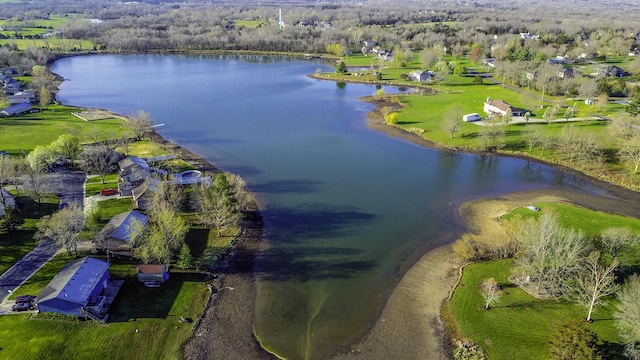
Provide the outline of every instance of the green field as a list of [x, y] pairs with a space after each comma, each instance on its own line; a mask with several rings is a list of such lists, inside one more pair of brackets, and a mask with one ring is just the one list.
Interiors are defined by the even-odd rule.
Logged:
[[82, 139], [87, 139], [90, 133], [97, 130], [106, 135], [111, 134], [116, 137], [124, 131], [121, 126], [125, 120], [117, 119], [109, 119], [87, 123], [70, 113], [80, 110], [77, 108], [59, 105], [49, 105], [42, 113], [38, 112], [21, 116], [0, 118], [0, 149], [12, 155], [18, 155], [32, 150], [37, 146], [43, 146], [49, 144], [63, 134], [77, 134]]
[[66, 39], [52, 38], [46, 39], [0, 39], [0, 45], [15, 44], [19, 50], [24, 50], [30, 47], [46, 48], [52, 51], [63, 53], [68, 53], [74, 51], [89, 51], [94, 50], [94, 44], [90, 41], [86, 40]]
[[[586, 315], [586, 309], [562, 300], [539, 300], [529, 295], [508, 281], [512, 260], [498, 260], [473, 264], [465, 267], [462, 278], [450, 302], [446, 304], [445, 312], [451, 311], [463, 335], [484, 348], [491, 360], [508, 359], [549, 359], [547, 344], [552, 333], [551, 326], [563, 324], [570, 320], [582, 320]], [[587, 328], [597, 333], [599, 342], [606, 345], [605, 350], [610, 354], [620, 356], [621, 345], [611, 315], [612, 305], [596, 309], [593, 323], [587, 324]], [[491, 277], [495, 278], [503, 289], [503, 295], [499, 302], [488, 311], [483, 309], [483, 300], [478, 288], [481, 282]]]

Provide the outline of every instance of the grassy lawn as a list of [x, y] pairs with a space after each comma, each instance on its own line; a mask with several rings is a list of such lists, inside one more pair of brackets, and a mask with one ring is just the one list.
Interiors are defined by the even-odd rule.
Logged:
[[[472, 264], [465, 267], [460, 285], [456, 289], [451, 301], [447, 303], [443, 312], [445, 317], [452, 316], [462, 336], [470, 338], [485, 349], [491, 359], [543, 359], [548, 358], [546, 347], [552, 332], [551, 325], [560, 324], [572, 319], [581, 320], [586, 316], [586, 309], [562, 300], [537, 300], [509, 282], [507, 278], [511, 274], [512, 259], [506, 259]], [[541, 212], [534, 212], [525, 208], [518, 208], [503, 216], [501, 221], [510, 221], [520, 218], [536, 218], [543, 212], [553, 211], [557, 214], [560, 222], [563, 226], [581, 230], [591, 239], [609, 227], [627, 227], [640, 233], [640, 219], [599, 212], [568, 204], [556, 203], [535, 203]], [[604, 344], [603, 350], [609, 353], [609, 358], [620, 358], [621, 347], [611, 312], [614, 307], [614, 300], [606, 306], [595, 310], [593, 323], [586, 326], [598, 335], [599, 343]], [[483, 302], [478, 285], [483, 281], [491, 277], [495, 278], [503, 288], [503, 298], [490, 311], [482, 310]], [[636, 268], [640, 262], [637, 251], [620, 258], [623, 267]]]
[[94, 50], [94, 45], [91, 41], [87, 40], [67, 39], [63, 39], [51, 37], [46, 40], [42, 39], [0, 39], [0, 45], [15, 44], [19, 50], [24, 50], [31, 47], [35, 47], [39, 48], [42, 47], [51, 49], [53, 51], [67, 53], [71, 51], [87, 51]]
[[131, 198], [120, 198], [116, 199], [111, 199], [98, 202], [98, 207], [101, 220], [107, 221], [116, 215], [130, 210], [132, 209], [132, 202]]
[[[460, 330], [464, 336], [470, 338], [485, 349], [490, 359], [548, 359], [547, 342], [552, 333], [551, 326], [562, 324], [570, 320], [582, 320], [586, 315], [586, 310], [572, 303], [560, 300], [539, 300], [529, 295], [508, 281], [512, 261], [507, 259], [473, 264], [465, 267], [462, 279], [445, 311], [454, 315]], [[598, 308], [594, 314], [594, 321], [586, 327], [597, 333], [600, 344], [610, 343], [606, 348], [607, 352], [620, 356], [619, 340], [614, 322], [611, 318], [611, 306]], [[483, 300], [479, 290], [479, 283], [491, 277], [495, 278], [503, 289], [503, 297], [490, 311], [483, 310]]]
[[104, 185], [100, 176], [91, 177], [87, 179], [86, 184], [86, 196], [98, 195], [102, 189], [108, 188], [112, 188], [116, 189], [118, 188], [117, 179], [117, 175], [114, 173], [106, 176]]
[[605, 228], [612, 227], [626, 227], [635, 232], [640, 233], [640, 219], [628, 217], [597, 211], [592, 211], [584, 208], [569, 204], [557, 203], [537, 203], [532, 205], [534, 205], [541, 209], [541, 212], [535, 212], [525, 208], [519, 208], [514, 210], [502, 217], [502, 221], [510, 221], [519, 218], [536, 218], [540, 216], [542, 212], [552, 211], [557, 215], [560, 222], [564, 227], [572, 228], [582, 230], [588, 238], [592, 238], [600, 234]]
[[[26, 314], [0, 317], [0, 336], [3, 340], [2, 353], [3, 358], [14, 359], [53, 359], [68, 358], [83, 359], [107, 357], [121, 359], [181, 359], [180, 347], [192, 334], [193, 323], [179, 323], [179, 317], [197, 319], [208, 297], [203, 275], [192, 272], [171, 271], [171, 279], [160, 288], [147, 288], [140, 284], [135, 277], [135, 264], [122, 262], [111, 265], [112, 278], [124, 279], [125, 283], [110, 310], [114, 318], [107, 326], [95, 323], [64, 319], [50, 319], [46, 316], [32, 319]], [[36, 294], [43, 288], [64, 264], [72, 259], [65, 255], [57, 257], [38, 272], [32, 281], [20, 288], [20, 294], [24, 291]]]
[[14, 232], [4, 234], [0, 233], [0, 273], [3, 273], [16, 263], [17, 260], [20, 259], [36, 246], [36, 242], [33, 238], [35, 231], [31, 230], [18, 230]]
[[24, 225], [19, 229], [13, 232], [7, 233], [0, 233], [0, 274], [7, 270], [26, 254], [36, 246], [36, 242], [33, 238], [37, 229], [37, 224], [40, 218], [44, 215], [51, 214], [57, 210], [58, 204], [58, 198], [52, 195], [44, 198], [43, 202], [40, 206], [30, 198], [23, 196], [16, 196], [16, 203], [21, 212], [21, 216], [25, 219]]
[[265, 23], [261, 20], [243, 20], [237, 19], [239, 20], [233, 20], [233, 25], [237, 27], [254, 28], [254, 29], [259, 27]]
[[12, 155], [20, 155], [22, 151], [29, 152], [37, 146], [47, 145], [63, 134], [78, 134], [81, 139], [85, 138], [93, 131], [97, 130], [105, 134], [119, 134], [124, 131], [121, 127], [123, 120], [117, 119], [110, 119], [88, 124], [70, 113], [80, 109], [59, 105], [50, 105], [41, 113], [36, 113], [13, 117], [0, 118], [0, 149]]

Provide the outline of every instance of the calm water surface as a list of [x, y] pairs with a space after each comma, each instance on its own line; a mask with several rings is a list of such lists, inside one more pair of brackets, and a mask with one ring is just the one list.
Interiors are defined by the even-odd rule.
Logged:
[[354, 84], [339, 87], [333, 82], [310, 79], [306, 75], [327, 67], [319, 63], [270, 57], [221, 57], [150, 55], [123, 56], [99, 55], [58, 60], [51, 69], [67, 79], [60, 88], [58, 99], [68, 104], [104, 108], [127, 115], [141, 109], [151, 113], [161, 135], [198, 153], [218, 167], [241, 175], [260, 200], [265, 224], [265, 242], [269, 245], [257, 258], [257, 302], [255, 306], [255, 331], [263, 346], [277, 355], [293, 359], [323, 359], [358, 338], [373, 324], [400, 275], [426, 251], [454, 239], [463, 230], [457, 215], [457, 205], [464, 200], [529, 189], [568, 188], [590, 192], [600, 192], [596, 188], [562, 172], [522, 160], [450, 153], [427, 149], [366, 128], [365, 117], [371, 106], [357, 99], [377, 92], [374, 86]]

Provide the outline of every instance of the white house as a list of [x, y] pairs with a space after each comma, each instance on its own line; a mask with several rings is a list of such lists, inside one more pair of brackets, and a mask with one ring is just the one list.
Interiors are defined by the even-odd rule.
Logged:
[[487, 100], [484, 104], [484, 112], [491, 114], [496, 114], [500, 116], [504, 116], [510, 108], [513, 116], [521, 116], [521, 110], [516, 108], [509, 104], [499, 99], [495, 99], [487, 98]]
[[409, 74], [409, 78], [416, 81], [421, 82], [431, 81], [435, 80], [435, 72], [431, 71], [423, 71], [417, 70]]

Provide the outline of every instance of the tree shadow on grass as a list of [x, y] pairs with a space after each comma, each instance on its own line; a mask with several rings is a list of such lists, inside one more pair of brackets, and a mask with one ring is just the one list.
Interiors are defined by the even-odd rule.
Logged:
[[184, 282], [202, 282], [206, 280], [206, 275], [195, 273], [171, 273], [170, 275], [170, 279], [159, 287], [154, 288], [146, 287], [135, 278], [130, 277], [125, 279], [125, 281], [109, 311], [113, 316], [112, 322], [123, 322], [134, 321], [140, 318], [158, 318], [165, 319], [172, 316], [178, 316], [170, 313], [172, 307], [183, 289]]

